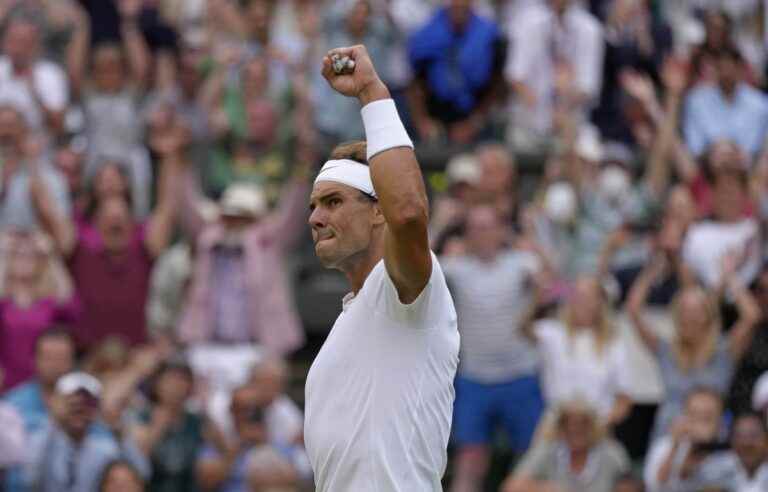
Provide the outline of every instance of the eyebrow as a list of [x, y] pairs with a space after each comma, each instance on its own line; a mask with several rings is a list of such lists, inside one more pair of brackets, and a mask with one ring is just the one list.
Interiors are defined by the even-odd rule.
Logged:
[[337, 197], [342, 197], [342, 194], [338, 191], [334, 190], [315, 198], [310, 197], [310, 201], [309, 205], [310, 209], [316, 202], [322, 202], [334, 197], [339, 196]]

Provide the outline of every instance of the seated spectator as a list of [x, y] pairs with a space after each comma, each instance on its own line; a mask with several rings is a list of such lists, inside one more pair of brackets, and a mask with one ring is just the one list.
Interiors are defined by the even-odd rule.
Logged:
[[265, 487], [273, 487], [277, 490], [297, 485], [298, 479], [297, 473], [292, 463], [293, 448], [269, 445], [265, 420], [265, 411], [266, 405], [264, 394], [258, 389], [252, 386], [245, 386], [235, 391], [232, 399], [231, 410], [235, 431], [235, 438], [226, 443], [208, 444], [199, 454], [197, 464], [197, 477], [199, 486], [204, 490], [226, 490], [232, 492], [244, 492]]
[[137, 22], [141, 2], [123, 1], [118, 2], [121, 19], [122, 45], [108, 44], [97, 45], [91, 54], [89, 50], [87, 25], [82, 25], [76, 36], [86, 36], [85, 40], [77, 43], [68, 59], [73, 92], [80, 99], [85, 115], [86, 134], [88, 141], [88, 154], [85, 172], [87, 176], [95, 176], [102, 166], [117, 160], [122, 161], [130, 181], [137, 217], [144, 218], [148, 212], [152, 176], [147, 150], [142, 146], [143, 131], [139, 105], [150, 67], [150, 55]]
[[265, 197], [258, 188], [243, 184], [232, 185], [222, 197], [218, 219], [206, 224], [197, 211], [198, 195], [191, 172], [187, 172], [184, 210], [188, 220], [184, 221], [190, 230], [189, 235], [197, 241], [193, 280], [179, 328], [179, 339], [186, 344], [218, 343], [232, 346], [236, 344], [257, 343], [266, 349], [280, 355], [290, 352], [302, 344], [303, 336], [281, 269], [283, 257], [297, 237], [305, 217], [308, 192], [307, 180], [311, 161], [303, 161], [297, 165], [293, 178], [283, 191], [280, 202], [274, 211], [268, 213]]
[[583, 276], [576, 280], [571, 296], [566, 302], [560, 319], [545, 319], [535, 323], [525, 322], [524, 331], [537, 346], [541, 359], [541, 370], [545, 395], [548, 406], [553, 407], [576, 398], [585, 400], [597, 413], [603, 423], [611, 427], [623, 421], [628, 415], [632, 405], [629, 395], [631, 391], [631, 377], [626, 362], [625, 348], [616, 334], [616, 329], [610, 316], [610, 303], [599, 280], [595, 277]]
[[174, 188], [179, 187], [181, 160], [179, 156], [183, 142], [178, 142], [162, 160], [158, 203], [145, 223], [137, 223], [133, 218], [128, 197], [108, 192], [105, 198], [93, 204], [90, 222], [75, 224], [68, 218], [59, 218], [51, 229], [68, 231], [57, 239], [59, 248], [68, 260], [68, 264], [84, 306], [84, 312], [76, 328], [78, 343], [83, 347], [91, 347], [110, 335], [121, 337], [130, 345], [136, 345], [146, 341], [145, 308], [152, 262], [167, 247], [173, 227], [179, 193], [174, 193]]
[[[700, 386], [710, 387], [722, 395], [728, 389], [735, 366], [745, 354], [754, 334], [755, 326], [759, 319], [759, 309], [753, 296], [736, 278], [735, 261], [724, 261], [722, 283], [717, 295], [696, 286], [685, 287], [678, 292], [672, 304], [675, 332], [671, 342], [663, 340], [644, 319], [642, 312], [651, 286], [663, 273], [666, 266], [663, 258], [656, 258], [650, 261], [633, 286], [627, 302], [627, 311], [639, 337], [658, 361], [666, 396], [658, 409], [652, 437], [657, 438], [667, 433], [675, 418], [682, 410], [685, 397], [693, 388]], [[719, 293], [725, 291], [726, 285], [738, 308], [738, 318], [726, 335], [721, 334], [721, 324], [718, 306]]]
[[514, 24], [510, 27], [511, 51], [506, 68], [506, 77], [515, 92], [517, 100], [514, 107], [513, 126], [528, 136], [548, 137], [555, 126], [556, 113], [563, 111], [576, 112], [581, 120], [599, 94], [601, 88], [604, 51], [603, 29], [599, 21], [573, 0], [545, 0], [524, 10], [511, 20]]
[[[5, 401], [0, 400], [0, 428], [3, 430], [0, 433], [0, 485], [4, 483], [4, 479], [6, 472], [9, 468], [21, 465], [24, 461], [24, 448], [26, 441], [26, 434], [24, 422], [17, 408], [13, 405]], [[4, 378], [4, 372], [0, 367], [0, 383], [2, 383]]]
[[460, 144], [467, 144], [477, 139], [482, 132], [487, 130], [489, 109], [500, 83], [505, 56], [505, 46], [501, 31], [493, 20], [479, 15], [473, 8], [471, 0], [450, 0], [447, 7], [439, 9], [426, 25], [411, 35], [408, 48], [410, 63], [415, 76], [410, 92], [409, 103], [411, 113], [419, 138], [423, 140], [432, 140], [443, 137]]
[[[385, 82], [389, 80], [389, 71], [385, 62], [391, 58], [393, 45], [396, 41], [396, 36], [387, 19], [372, 10], [374, 2], [367, 0], [353, 0], [346, 2], [336, 2], [328, 10], [323, 23], [321, 37], [322, 46], [327, 50], [339, 46], [351, 46], [357, 44], [364, 44], [372, 59], [383, 61], [377, 68], [379, 75]], [[358, 140], [364, 137], [362, 128], [359, 124], [359, 104], [355, 99], [339, 97], [327, 83], [318, 69], [313, 73], [312, 84], [312, 98], [314, 106], [314, 121], [325, 146], [332, 146], [339, 142]]]
[[68, 104], [69, 94], [65, 72], [55, 63], [41, 58], [41, 45], [44, 28], [34, 13], [23, 9], [16, 9], [7, 21], [2, 40], [2, 57], [0, 57], [0, 99], [17, 107], [24, 120], [31, 130], [39, 132], [50, 128], [54, 134], [60, 132], [63, 127], [65, 110]]
[[626, 452], [620, 444], [607, 437], [598, 414], [588, 405], [577, 400], [561, 403], [543, 430], [541, 440], [535, 443], [502, 486], [503, 492], [544, 492], [561, 488], [570, 492], [610, 492], [618, 478], [629, 471], [630, 463]]
[[[42, 154], [42, 149], [36, 139], [36, 135], [31, 132], [24, 117], [15, 106], [0, 103], [0, 151], [4, 157], [2, 187], [3, 194], [0, 198], [0, 226], [28, 229], [47, 225], [58, 216], [70, 216], [70, 206], [66, 183], [58, 172], [50, 166]], [[42, 197], [48, 195], [48, 200]]]
[[467, 210], [465, 230], [466, 253], [442, 259], [441, 264], [454, 299], [462, 341], [458, 374], [456, 380], [456, 399], [454, 408], [453, 439], [457, 447], [456, 468], [451, 490], [472, 492], [481, 488], [490, 463], [493, 432], [498, 425], [503, 425], [513, 452], [521, 453], [527, 450], [544, 405], [536, 371], [536, 356], [524, 334], [523, 326], [531, 299], [529, 293], [532, 277], [539, 272], [538, 258], [527, 252], [504, 247], [506, 231], [495, 209], [484, 204]]
[[187, 363], [181, 359], [171, 360], [161, 364], [150, 383], [150, 406], [139, 413], [138, 421], [131, 430], [134, 439], [139, 449], [150, 459], [153, 474], [147, 484], [151, 490], [175, 491], [182, 492], [195, 489], [195, 466], [196, 454], [203, 442], [203, 422], [200, 416], [187, 410], [186, 406], [193, 390], [194, 377]]
[[764, 417], [760, 415], [748, 413], [737, 417], [734, 422], [731, 433], [730, 442], [731, 451], [716, 453], [704, 460], [698, 468], [692, 481], [696, 490], [702, 490], [719, 489], [731, 491], [746, 492], [768, 490], [768, 431]]
[[111, 462], [105, 467], [99, 482], [98, 492], [143, 492], [146, 490], [145, 485], [145, 480], [134, 466], [130, 462], [120, 459]]
[[722, 139], [728, 139], [737, 143], [743, 151], [753, 157], [761, 150], [765, 135], [768, 130], [768, 98], [756, 89], [742, 81], [742, 57], [735, 48], [725, 47], [716, 54], [717, 79], [716, 84], [703, 84], [692, 90], [687, 97], [683, 127], [687, 146], [695, 156], [700, 156], [715, 142]]
[[[98, 427], [101, 385], [96, 379], [86, 373], [74, 372], [61, 377], [56, 384], [51, 410], [51, 420], [31, 437], [29, 445], [29, 459], [26, 476], [28, 486], [46, 492], [54, 492], [67, 489], [89, 492], [97, 492], [100, 475], [109, 462], [120, 457], [125, 458], [146, 477], [150, 472], [148, 463], [131, 439], [118, 439], [120, 427], [113, 427], [108, 433]], [[110, 422], [111, 426], [116, 426], [117, 422]]]
[[0, 237], [1, 248], [0, 269], [3, 273], [0, 280], [0, 365], [5, 373], [5, 390], [25, 382], [34, 375], [34, 352], [37, 338], [54, 323], [70, 323], [75, 322], [80, 311], [80, 306], [74, 295], [72, 281], [49, 239], [41, 233], [7, 232]]
[[723, 414], [723, 403], [719, 393], [702, 387], [694, 389], [686, 396], [683, 414], [676, 418], [668, 433], [661, 436], [652, 443], [646, 459], [643, 475], [648, 492], [656, 492], [677, 491], [693, 474], [707, 448], [719, 441]]

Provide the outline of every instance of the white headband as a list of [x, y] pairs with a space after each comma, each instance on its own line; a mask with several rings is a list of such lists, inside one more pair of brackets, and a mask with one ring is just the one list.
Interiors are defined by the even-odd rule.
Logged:
[[370, 171], [369, 167], [358, 162], [347, 159], [341, 159], [337, 160], [329, 160], [324, 164], [314, 182], [329, 181], [341, 183], [359, 190], [370, 196], [377, 197], [370, 175]]

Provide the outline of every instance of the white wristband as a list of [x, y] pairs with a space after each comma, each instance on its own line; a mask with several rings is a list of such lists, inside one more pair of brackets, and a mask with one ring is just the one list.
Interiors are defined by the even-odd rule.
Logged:
[[389, 98], [370, 102], [361, 109], [361, 113], [365, 130], [367, 146], [367, 157], [369, 161], [375, 155], [386, 150], [398, 147], [414, 147], [399, 117], [394, 101]]

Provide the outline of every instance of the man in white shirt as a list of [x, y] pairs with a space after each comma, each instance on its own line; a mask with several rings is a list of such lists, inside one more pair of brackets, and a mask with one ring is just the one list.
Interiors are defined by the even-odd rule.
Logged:
[[441, 478], [447, 462], [446, 449], [450, 432], [454, 395], [453, 382], [458, 363], [459, 338], [453, 304], [441, 268], [428, 246], [428, 205], [422, 177], [410, 140], [400, 120], [388, 90], [378, 76], [364, 46], [337, 49], [329, 53], [349, 57], [355, 63], [336, 73], [329, 55], [323, 59], [323, 74], [337, 92], [360, 100], [367, 142], [338, 147], [319, 173], [310, 197], [310, 222], [317, 255], [325, 266], [345, 272], [353, 291], [345, 297], [342, 311], [310, 370], [306, 386], [305, 440], [318, 492], [379, 492], [442, 491]]
[[4, 56], [0, 56], [0, 101], [12, 104], [20, 109], [32, 130], [40, 130], [49, 128], [56, 132], [62, 129], [65, 111], [68, 103], [68, 84], [63, 70], [54, 63], [40, 58], [42, 29], [35, 18], [27, 14], [16, 13], [12, 15], [5, 30], [2, 40], [2, 51]]
[[[603, 30], [599, 21], [574, 0], [547, 0], [540, 5], [533, 5], [525, 9], [519, 9], [511, 21], [513, 25], [508, 30], [511, 40], [511, 53], [508, 59], [505, 76], [518, 95], [518, 102], [514, 107], [516, 127], [539, 136], [547, 136], [552, 129], [554, 108], [559, 104], [574, 104], [586, 111], [599, 94], [601, 88], [604, 50]], [[558, 86], [558, 80], [572, 79], [575, 101], [557, 101], [562, 92]], [[570, 77], [557, 75], [568, 72]]]

